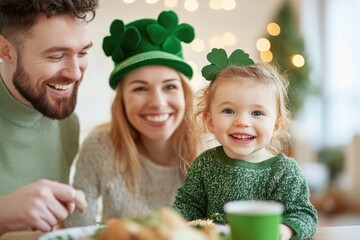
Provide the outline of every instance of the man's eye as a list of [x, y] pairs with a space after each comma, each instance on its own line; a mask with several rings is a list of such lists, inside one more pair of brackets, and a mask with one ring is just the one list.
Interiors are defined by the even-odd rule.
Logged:
[[88, 56], [89, 50], [87, 49], [85, 50], [80, 52], [77, 54], [81, 57], [85, 57], [87, 54]]
[[60, 55], [54, 55], [47, 57], [51, 60], [56, 60], [54, 61], [59, 60], [60, 60], [64, 58], [64, 55], [62, 54], [58, 54]]
[[81, 51], [83, 52], [79, 52], [78, 54], [80, 57], [84, 57], [88, 55], [88, 52], [86, 51]]

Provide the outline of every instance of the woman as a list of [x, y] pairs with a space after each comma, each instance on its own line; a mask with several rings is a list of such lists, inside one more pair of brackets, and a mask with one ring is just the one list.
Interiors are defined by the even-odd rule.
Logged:
[[174, 200], [178, 188], [181, 184], [187, 167], [198, 153], [200, 138], [197, 134], [196, 127], [191, 120], [194, 108], [193, 103], [194, 96], [187, 79], [192, 77], [192, 69], [182, 58], [181, 41], [189, 43], [194, 39], [194, 30], [189, 24], [178, 24], [178, 19], [175, 13], [171, 11], [165, 11], [160, 14], [157, 20], [151, 19], [141, 19], [130, 23], [125, 26], [121, 20], [114, 20], [110, 28], [111, 36], [104, 37], [103, 48], [107, 56], [111, 56], [115, 63], [115, 67], [110, 77], [110, 86], [117, 91], [112, 106], [112, 115], [110, 123], [101, 126], [89, 134], [82, 147], [76, 167], [73, 186], [85, 192], [88, 205], [88, 210], [84, 213], [75, 212], [66, 222], [66, 226], [82, 226], [95, 224], [99, 210], [98, 205], [98, 198], [102, 196], [102, 203], [103, 207], [100, 220], [105, 221], [111, 218], [127, 215], [141, 215], [152, 209], [162, 206], [171, 206]]

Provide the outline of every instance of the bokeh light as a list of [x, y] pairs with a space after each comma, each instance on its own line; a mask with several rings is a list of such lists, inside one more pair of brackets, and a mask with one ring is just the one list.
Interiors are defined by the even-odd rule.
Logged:
[[158, 0], [145, 0], [145, 2], [150, 4], [154, 4], [158, 2]]
[[221, 4], [223, 9], [226, 10], [231, 10], [235, 9], [236, 5], [236, 4], [235, 0], [222, 0]]
[[291, 61], [294, 66], [299, 68], [304, 66], [305, 62], [305, 60], [303, 56], [299, 54], [296, 54], [291, 57]]
[[191, 48], [196, 52], [203, 52], [205, 49], [205, 44], [204, 40], [200, 39], [195, 39], [191, 44]]
[[224, 44], [228, 46], [232, 46], [236, 45], [237, 41], [237, 39], [234, 33], [230, 32], [227, 32], [223, 34], [223, 40]]
[[260, 52], [260, 57], [262, 61], [267, 62], [271, 62], [273, 58], [273, 55], [271, 51], [262, 51], [264, 52]]
[[211, 48], [224, 48], [224, 43], [223, 38], [216, 36], [214, 37], [212, 37], [209, 42], [210, 49]]
[[214, 10], [218, 10], [222, 8], [221, 0], [210, 0], [209, 5], [210, 8]]
[[197, 10], [199, 5], [198, 4], [197, 0], [186, 0], [184, 3], [184, 8], [189, 11], [195, 11]]
[[278, 36], [280, 34], [281, 30], [280, 26], [277, 23], [273, 22], [271, 24], [270, 22], [267, 26], [267, 31], [270, 35], [274, 36]]
[[164, 5], [167, 7], [171, 7], [169, 8], [176, 7], [178, 3], [178, 1], [177, 0], [165, 0]]
[[270, 41], [268, 39], [264, 38], [259, 38], [256, 42], [256, 46], [257, 50], [261, 52], [268, 51], [270, 49], [271, 45]]

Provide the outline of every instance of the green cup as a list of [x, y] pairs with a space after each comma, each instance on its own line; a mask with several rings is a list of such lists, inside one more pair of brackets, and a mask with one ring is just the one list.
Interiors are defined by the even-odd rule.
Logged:
[[281, 222], [283, 207], [281, 203], [270, 201], [233, 201], [225, 204], [224, 209], [226, 213], [228, 222], [230, 226], [231, 236], [232, 240], [279, 240], [280, 235], [279, 230], [279, 226]]

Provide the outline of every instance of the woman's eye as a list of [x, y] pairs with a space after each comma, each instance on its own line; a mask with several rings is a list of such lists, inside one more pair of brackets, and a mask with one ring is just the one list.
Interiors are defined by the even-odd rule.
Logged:
[[173, 85], [168, 85], [164, 87], [167, 89], [165, 90], [172, 90], [177, 89], [177, 86]]
[[136, 92], [139, 92], [146, 91], [146, 88], [144, 87], [137, 87], [133, 90]]

